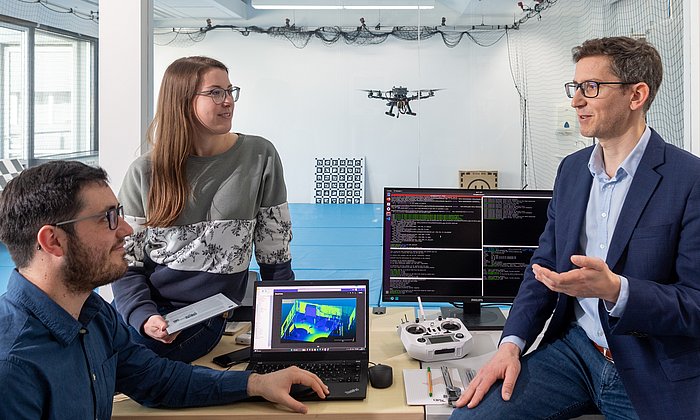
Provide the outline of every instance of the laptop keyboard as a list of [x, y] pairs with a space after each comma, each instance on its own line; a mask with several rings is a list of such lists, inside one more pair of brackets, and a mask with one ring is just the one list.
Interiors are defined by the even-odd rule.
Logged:
[[270, 373], [279, 370], [292, 366], [296, 366], [302, 369], [307, 370], [315, 374], [325, 382], [360, 382], [361, 361], [344, 361], [342, 362], [321, 362], [289, 363], [267, 362], [255, 364], [253, 371], [260, 374]]

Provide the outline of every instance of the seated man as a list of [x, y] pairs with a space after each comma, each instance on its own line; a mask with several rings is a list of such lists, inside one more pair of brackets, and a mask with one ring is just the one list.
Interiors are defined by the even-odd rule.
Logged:
[[[656, 49], [644, 40], [621, 37], [588, 40], [572, 50], [575, 69], [573, 81], [565, 84], [566, 93], [577, 112], [581, 135], [595, 138], [597, 144], [566, 157], [560, 164], [548, 213], [548, 221], [507, 320], [499, 348], [493, 358], [483, 367], [458, 400], [451, 419], [569, 419], [594, 409], [610, 419], [700, 419], [700, 159], [668, 143], [646, 123], [646, 114], [662, 82], [662, 61]], [[539, 348], [525, 355], [550, 316], [550, 320]]]
[[121, 276], [127, 268], [123, 243], [132, 230], [122, 219], [122, 208], [107, 183], [107, 175], [103, 170], [75, 162], [56, 161], [26, 170], [9, 183], [0, 197], [0, 240], [5, 243], [17, 267], [10, 277], [7, 293], [0, 297], [0, 384], [5, 400], [0, 406], [0, 419], [111, 418], [113, 393], [122, 392], [141, 404], [149, 406], [180, 407], [224, 404], [254, 396], [259, 396], [305, 414], [308, 408], [288, 395], [292, 384], [308, 385], [323, 399], [329, 390], [315, 374], [294, 367], [266, 375], [260, 375], [245, 371], [219, 371], [161, 358], [143, 346], [131, 342], [128, 329], [112, 307], [92, 291], [97, 287], [108, 284]]

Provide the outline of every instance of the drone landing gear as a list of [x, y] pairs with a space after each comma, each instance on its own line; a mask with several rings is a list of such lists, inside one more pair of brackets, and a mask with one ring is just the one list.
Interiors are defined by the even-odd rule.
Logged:
[[417, 114], [411, 110], [410, 105], [407, 100], [406, 102], [403, 102], [399, 103], [399, 105], [398, 109], [401, 114], [403, 114], [415, 116]]

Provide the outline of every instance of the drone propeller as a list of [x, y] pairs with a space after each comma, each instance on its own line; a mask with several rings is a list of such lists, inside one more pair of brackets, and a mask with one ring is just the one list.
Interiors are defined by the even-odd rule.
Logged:
[[367, 94], [368, 98], [383, 99], [392, 99], [393, 95], [388, 91], [386, 92], [379, 90], [358, 89], [361, 91], [369, 93]]

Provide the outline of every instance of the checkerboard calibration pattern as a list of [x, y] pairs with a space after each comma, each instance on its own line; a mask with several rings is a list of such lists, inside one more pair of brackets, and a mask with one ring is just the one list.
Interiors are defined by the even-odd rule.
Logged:
[[15, 177], [24, 169], [21, 163], [18, 159], [4, 159], [0, 161], [0, 191], [4, 190], [5, 187], [9, 181]]
[[320, 204], [365, 204], [364, 179], [365, 157], [358, 158], [346, 157], [341, 158], [335, 157], [317, 157], [315, 160], [315, 173], [313, 203]]

